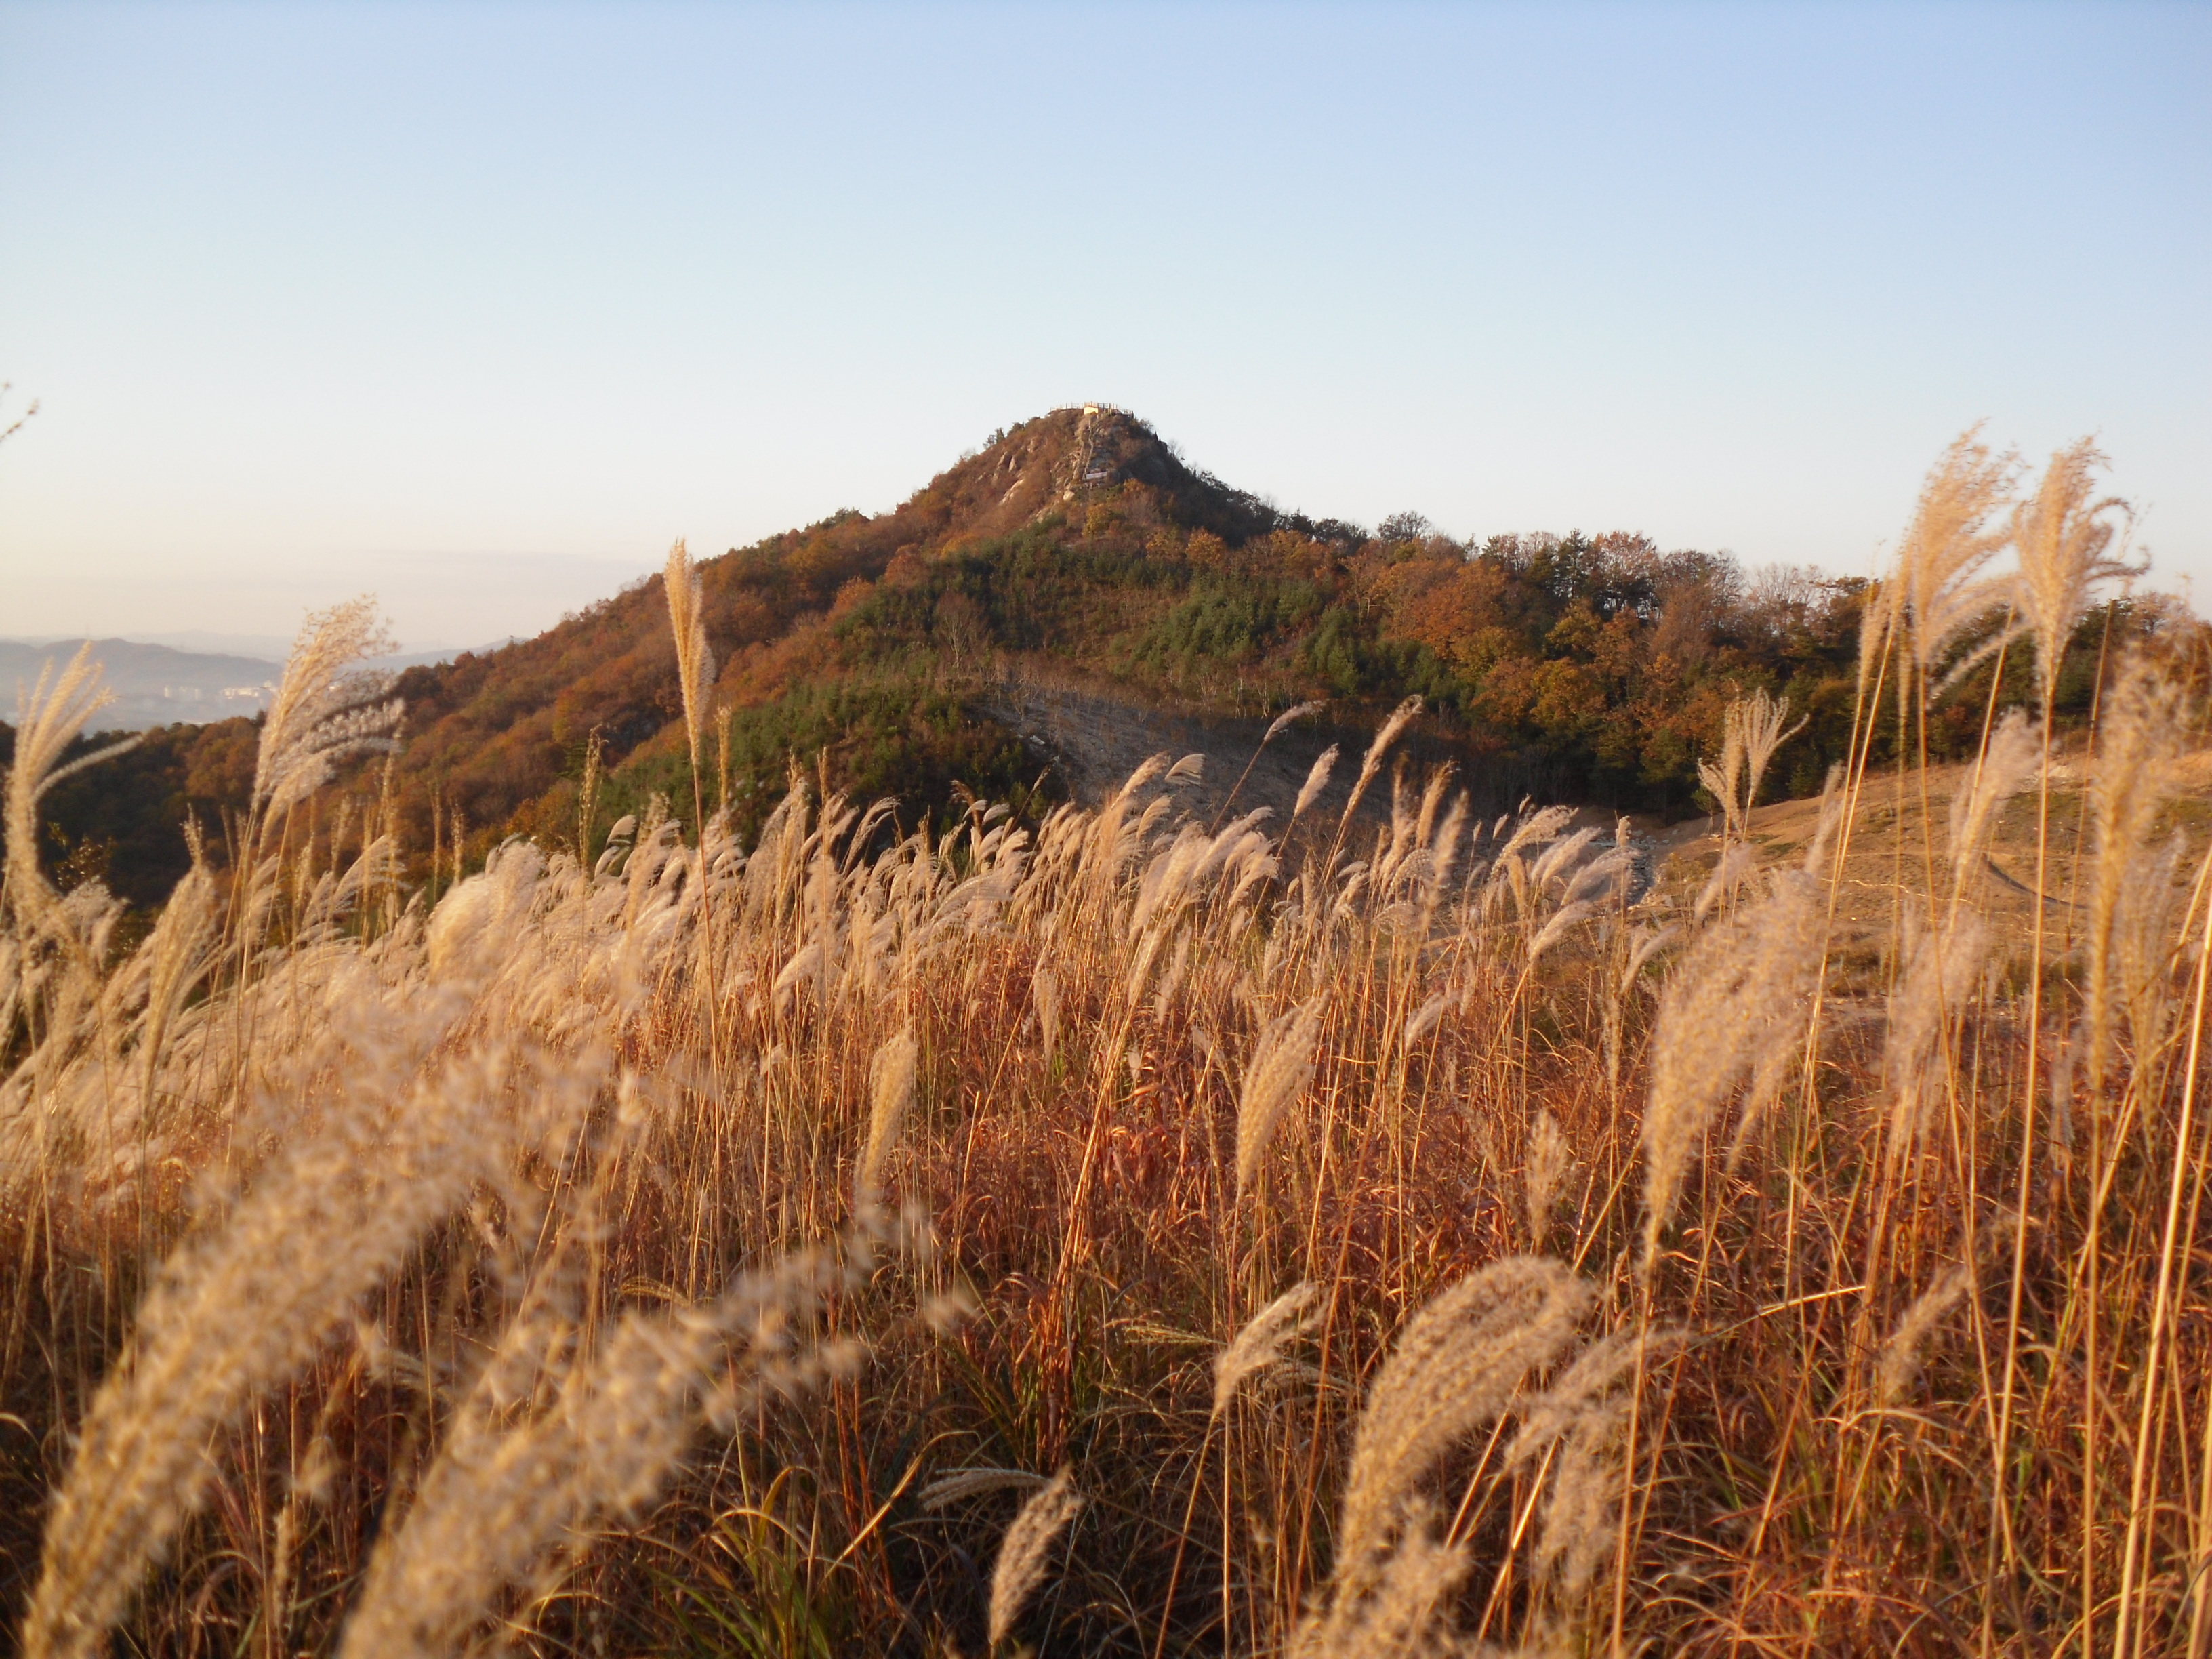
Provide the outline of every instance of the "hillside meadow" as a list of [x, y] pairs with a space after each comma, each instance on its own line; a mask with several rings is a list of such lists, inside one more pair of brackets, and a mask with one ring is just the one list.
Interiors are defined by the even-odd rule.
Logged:
[[[1287, 811], [1238, 795], [1244, 752], [1157, 756], [1094, 803], [1067, 800], [951, 746], [928, 811], [852, 789], [851, 752], [741, 743], [732, 686], [773, 687], [776, 644], [733, 646], [717, 605], [745, 583], [675, 554], [649, 592], [667, 675], [641, 759], [579, 698], [576, 769], [514, 817], [414, 811], [407, 768], [468, 702], [459, 692], [397, 746], [409, 686], [356, 666], [378, 642], [366, 603], [313, 618], [236, 772], [252, 775], [156, 908], [53, 863], [46, 804], [130, 757], [95, 744], [98, 669], [80, 658], [27, 692], [7, 780], [0, 1103], [0, 1613], [27, 1655], [2200, 1655], [2212, 1648], [2212, 1266], [2203, 1047], [2212, 928], [2199, 630], [2113, 591], [2135, 576], [2087, 444], [2031, 477], [1970, 433], [1938, 459], [1882, 580], [1849, 591], [1817, 687], [1707, 657], [1677, 805], [1710, 805], [1703, 834], [1590, 810], [1604, 789], [1476, 814], [1477, 762], [1437, 756], [1480, 727], [1492, 679], [1358, 684], [1403, 696], [1310, 765]], [[810, 623], [815, 645], [937, 629], [968, 558], [1024, 568], [1014, 539], [912, 560]], [[1320, 621], [1243, 683], [1266, 748], [1310, 723]], [[1235, 561], [1340, 544], [1199, 494], [1218, 528], [1170, 526], [1239, 581]], [[1413, 539], [1371, 556], [1382, 588], [1491, 582], [1481, 560]], [[1017, 430], [976, 486], [1025, 514]], [[1625, 601], [1586, 647], [1686, 623]]]

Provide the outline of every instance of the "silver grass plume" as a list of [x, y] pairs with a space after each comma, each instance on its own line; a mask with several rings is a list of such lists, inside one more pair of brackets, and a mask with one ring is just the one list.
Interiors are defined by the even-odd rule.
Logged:
[[1520, 1659], [1486, 1646], [1471, 1647], [1452, 1643], [1438, 1631], [1438, 1613], [1462, 1586], [1474, 1564], [1465, 1544], [1446, 1544], [1437, 1536], [1433, 1515], [1425, 1508], [1406, 1516], [1401, 1538], [1391, 1553], [1373, 1565], [1371, 1577], [1357, 1590], [1339, 1585], [1326, 1609], [1309, 1613], [1293, 1632], [1287, 1659], [1434, 1659], [1455, 1654], [1462, 1659]]
[[27, 695], [19, 690], [15, 754], [5, 779], [6, 889], [19, 933], [46, 930], [58, 915], [58, 897], [38, 866], [37, 804], [50, 789], [70, 775], [137, 745], [136, 735], [62, 764], [60, 757], [88, 720], [114, 700], [114, 693], [100, 683], [101, 665], [91, 658], [88, 641], [57, 674], [50, 660]]
[[155, 1083], [172, 1023], [207, 969], [216, 921], [216, 884], [199, 855], [200, 848], [194, 836], [192, 867], [179, 883], [164, 906], [144, 950], [148, 965], [146, 1004], [138, 1034], [141, 1109], [150, 1115], [155, 1107]]
[[1947, 1036], [1955, 1032], [1988, 957], [1991, 934], [1982, 915], [1966, 902], [1979, 885], [1997, 812], [2033, 776], [2039, 741], [2023, 711], [2013, 709], [1993, 730], [1966, 789], [1953, 798], [1950, 809], [1951, 892], [1947, 903], [1929, 912], [1910, 908], [1905, 917], [1898, 974], [1887, 1000], [1884, 1070], [1891, 1093], [1887, 1134], [1888, 1156], [1897, 1161], [1925, 1139], [1935, 1122], [1935, 1109], [1946, 1085]]
[[[488, 1367], [397, 1530], [380, 1539], [338, 1650], [339, 1659], [434, 1659], [459, 1651], [506, 1588], [550, 1585], [599, 1529], [640, 1512], [659, 1492], [706, 1421], [730, 1428], [742, 1412], [855, 1371], [863, 1350], [850, 1340], [810, 1342], [798, 1332], [828, 1296], [859, 1285], [875, 1258], [876, 1232], [858, 1228], [842, 1249], [804, 1250], [767, 1271], [742, 1277], [714, 1301], [667, 1315], [626, 1313], [593, 1355], [579, 1358], [576, 1328], [556, 1310], [521, 1321], [524, 1338]], [[494, 1399], [485, 1383], [518, 1385], [514, 1400]]]
[[1569, 1342], [1595, 1291], [1561, 1264], [1523, 1256], [1494, 1263], [1436, 1297], [1409, 1322], [1372, 1387], [1358, 1425], [1340, 1525], [1338, 1553], [1326, 1605], [1302, 1619], [1288, 1645], [1291, 1659], [1418, 1659], [1448, 1651], [1489, 1659], [1497, 1650], [1453, 1642], [1438, 1617], [1472, 1568], [1468, 1548], [1438, 1538], [1434, 1509], [1417, 1494], [1438, 1461], [1471, 1432], [1503, 1414], [1528, 1374], [1546, 1364]]
[[[141, 1306], [131, 1353], [105, 1380], [86, 1417], [76, 1452], [47, 1522], [41, 1573], [24, 1628], [25, 1652], [34, 1659], [90, 1659], [125, 1610], [139, 1578], [198, 1504], [214, 1470], [207, 1444], [248, 1401], [308, 1363], [360, 1297], [403, 1260], [428, 1227], [454, 1210], [476, 1182], [496, 1174], [513, 1135], [501, 1126], [496, 1102], [518, 1081], [510, 1055], [495, 1049], [434, 1066], [392, 1093], [374, 1066], [337, 1068], [346, 1092], [320, 1129], [280, 1152], [222, 1230], [179, 1248]], [[573, 1055], [520, 1089], [547, 1121], [580, 1117], [605, 1062]], [[406, 1064], [439, 1038], [461, 1011], [453, 999], [428, 996], [407, 1032], [356, 1031], [366, 1052]]]
[[1902, 964], [1887, 1000], [1884, 1063], [1891, 1095], [1887, 1152], [1893, 1162], [1902, 1158], [1930, 1133], [1946, 1083], [1944, 1036], [1956, 1028], [1963, 1007], [1982, 973], [1990, 945], [1989, 932], [1976, 911], [1960, 907], [1944, 927], [1933, 924], [1915, 908], [1906, 911], [1901, 943]]
[[2038, 728], [2030, 725], [2025, 710], [2013, 709], [1999, 720], [1978, 761], [1966, 792], [1953, 798], [1950, 808], [1949, 838], [1953, 872], [1953, 904], [1957, 905], [1982, 869], [1999, 809], [2032, 781], [2037, 767], [2039, 752]]
[[1237, 1115], [1235, 1181], [1237, 1199], [1240, 1203], [1256, 1177], [1262, 1159], [1283, 1116], [1314, 1075], [1323, 1000], [1317, 995], [1272, 1021], [1261, 1033], [1246, 1070]]
[[1717, 905], [1731, 899], [1741, 886], [1755, 873], [1758, 863], [1756, 851], [1746, 842], [1727, 843], [1692, 905], [1692, 920], [1700, 921]]
[[2100, 748], [2089, 787], [2091, 829], [2094, 845], [2086, 940], [2089, 963], [2087, 1008], [2090, 1086], [2100, 1086], [2110, 1065], [2112, 1027], [2121, 999], [2123, 919], [2132, 890], [2139, 899], [2165, 898], [2148, 891], [2154, 856], [2151, 835], [2167, 793], [2182, 738], [2180, 693], [2174, 684], [2141, 653], [2130, 653], [2108, 699]]
[[884, 1166], [898, 1139], [915, 1094], [919, 1050], [910, 1027], [903, 1028], [878, 1051], [872, 1066], [871, 1109], [867, 1136], [856, 1182], [856, 1206], [865, 1210], [877, 1203]]
[[1053, 1545], [1085, 1504], [1084, 1495], [1073, 1486], [1071, 1469], [1062, 1467], [1051, 1481], [1026, 1501], [1002, 1539], [991, 1576], [988, 1617], [988, 1645], [995, 1650], [1011, 1632], [1014, 1623], [1045, 1577]]
[[2092, 441], [2085, 437], [2053, 455], [2034, 494], [2013, 507], [2009, 529], [2019, 562], [2015, 603], [2024, 630], [2035, 641], [2039, 683], [2048, 702], [2068, 639], [2099, 585], [2139, 576], [2143, 570], [2109, 554], [2114, 540], [2131, 517], [2129, 505], [2118, 496], [2093, 499], [2097, 470], [2109, 463]]
[[1304, 814], [1325, 787], [1340, 751], [1339, 745], [1333, 744], [1315, 761], [1296, 799], [1292, 815], [1293, 818]]
[[1528, 1373], [1548, 1363], [1570, 1340], [1595, 1292], [1561, 1263], [1526, 1256], [1502, 1260], [1470, 1275], [1432, 1299], [1410, 1321], [1370, 1389], [1355, 1437], [1339, 1528], [1339, 1594], [1361, 1589], [1385, 1557], [1405, 1506], [1434, 1465], [1476, 1428], [1492, 1421], [1505, 1410]]
[[1760, 1111], [1769, 1091], [1779, 1088], [1805, 1035], [1803, 1005], [1822, 959], [1825, 927], [1823, 867], [1827, 836], [1816, 832], [1803, 868], [1771, 872], [1768, 894], [1708, 929], [1684, 957], [1662, 994], [1652, 1043], [1651, 1081], [1641, 1132], [1646, 1164], [1644, 1271], [1650, 1273], [1694, 1148], [1739, 1088], [1751, 1085], [1747, 1115]]
[[1954, 633], [2002, 599], [2010, 583], [1990, 580], [1982, 573], [2009, 538], [2009, 526], [1990, 529], [1990, 520], [2007, 506], [2018, 465], [2013, 454], [1993, 455], [1975, 427], [1947, 447], [1923, 484], [1887, 588], [1884, 632], [1905, 641], [1910, 659], [1923, 678], [1929, 677]]
[[1536, 1555], [1539, 1572], [1555, 1572], [1569, 1597], [1580, 1595], [1618, 1543], [1617, 1507], [1623, 1488], [1631, 1401], [1619, 1394], [1589, 1407], [1565, 1437], [1553, 1469]]
[[1571, 1431], [1578, 1419], [1632, 1370], [1639, 1352], [1639, 1340], [1633, 1332], [1621, 1332], [1591, 1341], [1574, 1362], [1543, 1392], [1518, 1407], [1519, 1428], [1505, 1450], [1508, 1468], [1523, 1466]]
[[1537, 1553], [1539, 1571], [1548, 1572], [1564, 1560], [1563, 1583], [1570, 1595], [1579, 1595], [1617, 1543], [1616, 1506], [1626, 1484], [1622, 1462], [1632, 1401], [1622, 1385], [1639, 1364], [1673, 1353], [1688, 1339], [1686, 1332], [1664, 1328], [1643, 1335], [1624, 1331], [1595, 1341], [1542, 1395], [1520, 1410], [1521, 1427], [1506, 1450], [1508, 1468], [1524, 1467], [1550, 1448], [1557, 1446]]
[[1865, 591], [1856, 665], [1856, 690], [1863, 702], [1875, 680], [1876, 668], [1884, 659], [1893, 640], [1893, 626], [1901, 582], [1895, 575], [1872, 581]]
[[916, 1504], [924, 1512], [934, 1512], [968, 1498], [1000, 1490], [1033, 1491], [1048, 1485], [1047, 1478], [1030, 1471], [990, 1466], [977, 1466], [952, 1470], [924, 1486], [916, 1494]]
[[1410, 1052], [1419, 1041], [1437, 1027], [1451, 1000], [1448, 993], [1438, 992], [1428, 998], [1407, 1017], [1402, 1030], [1400, 1048], [1401, 1053]]
[[1245, 1382], [1280, 1361], [1285, 1346], [1312, 1328], [1310, 1310], [1318, 1292], [1316, 1285], [1304, 1280], [1279, 1296], [1255, 1315], [1214, 1358], [1215, 1389], [1211, 1414], [1217, 1419]]
[[1787, 698], [1775, 699], [1760, 687], [1749, 696], [1731, 701], [1723, 715], [1724, 742], [1722, 763], [1717, 768], [1701, 760], [1697, 766], [1703, 786], [1722, 803], [1725, 833], [1739, 836], [1747, 833], [1749, 812], [1755, 806], [1765, 770], [1778, 747], [1807, 726], [1808, 715], [1789, 726]]
[[377, 617], [375, 600], [366, 595], [309, 615], [285, 665], [261, 732], [252, 799], [264, 842], [288, 811], [328, 781], [337, 762], [358, 752], [392, 752], [398, 745], [390, 735], [403, 713], [400, 702], [387, 699], [393, 676], [360, 666], [362, 659], [393, 648]]
[[1532, 969], [1539, 960], [1576, 927], [1587, 921], [1602, 908], [1597, 900], [1577, 899], [1563, 904], [1549, 916], [1531, 940], [1528, 947], [1526, 965]]
[[2187, 890], [2177, 882], [2185, 839], [2175, 833], [2148, 847], [2124, 890], [2111, 939], [2118, 1001], [2126, 1013], [2136, 1069], [2142, 1073], [2150, 1066], [2168, 1031], [2172, 1012], [2177, 907]]
[[1878, 1397], [1884, 1406], [1894, 1405], [1910, 1391], [1921, 1370], [1923, 1350], [1934, 1330], [1973, 1288], [1976, 1275], [1972, 1263], [1955, 1264], [1941, 1274], [1907, 1309], [1881, 1347], [1875, 1364]]
[[1749, 811], [1755, 806], [1765, 771], [1778, 747], [1808, 726], [1809, 714], [1800, 718], [1794, 726], [1788, 724], [1789, 705], [1786, 698], [1771, 698], [1763, 688], [1755, 690], [1750, 697], [1730, 704], [1729, 717], [1741, 726], [1747, 774], [1744, 805], [1747, 823]]
[[1378, 770], [1389, 749], [1423, 708], [1423, 699], [1418, 695], [1405, 699], [1378, 729], [1364, 757], [1360, 769], [1342, 815], [1347, 822]]
[[672, 546], [664, 569], [664, 587], [677, 653], [681, 698], [692, 766], [696, 773], [699, 765], [708, 697], [714, 680], [714, 661], [707, 640], [703, 617], [703, 581], [690, 562], [685, 542], [679, 538]]
[[1718, 803], [1723, 816], [1723, 837], [1733, 838], [1736, 831], [1745, 758], [1740, 726], [1734, 716], [1735, 705], [1731, 704], [1724, 719], [1723, 757], [1717, 765], [1699, 758], [1696, 769], [1700, 784]]
[[1540, 1252], [1546, 1246], [1561, 1184], [1573, 1165], [1572, 1152], [1553, 1115], [1547, 1109], [1540, 1109], [1529, 1137], [1524, 1171], [1524, 1193], [1532, 1249]]
[[1326, 705], [1321, 701], [1309, 701], [1296, 704], [1281, 714], [1271, 723], [1262, 738], [1261, 746], [1264, 747], [1284, 731], [1297, 721], [1322, 710]]
[[1567, 875], [1571, 868], [1596, 839], [1600, 832], [1595, 826], [1587, 826], [1557, 842], [1545, 850], [1530, 866], [1529, 881], [1533, 889], [1540, 890], [1548, 887], [1553, 881]]

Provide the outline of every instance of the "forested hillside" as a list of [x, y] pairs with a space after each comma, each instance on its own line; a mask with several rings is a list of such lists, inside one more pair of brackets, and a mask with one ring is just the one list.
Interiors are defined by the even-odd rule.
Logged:
[[[1672, 816], [1703, 810], [1695, 763], [1716, 747], [1727, 702], [1759, 688], [1782, 696], [1804, 725], [1775, 760], [1770, 789], [1803, 794], [1843, 756], [1851, 723], [1863, 580], [1746, 566], [1721, 552], [1662, 550], [1639, 533], [1506, 534], [1462, 544], [1405, 513], [1373, 529], [1285, 512], [1194, 469], [1132, 414], [1065, 409], [1003, 430], [887, 514], [848, 512], [700, 562], [717, 721], [705, 801], [728, 800], [748, 836], [801, 764], [859, 799], [898, 795], [908, 815], [941, 810], [959, 788], [1018, 802], [1066, 793], [1072, 769], [1005, 721], [1007, 685], [1080, 690], [1089, 708], [1164, 709], [1207, 720], [1267, 716], [1303, 700], [1326, 699], [1335, 720], [1358, 726], [1412, 694], [1425, 699], [1427, 736], [1489, 795], [1578, 800]], [[535, 639], [399, 676], [405, 738], [391, 781], [414, 856], [460, 842], [473, 857], [516, 831], [575, 839], [580, 783], [595, 740], [605, 768], [596, 830], [662, 790], [684, 816], [691, 793], [665, 596], [658, 576], [609, 598]], [[67, 781], [55, 792], [51, 856], [147, 902], [185, 867], [178, 823], [189, 805], [218, 833], [251, 774], [247, 726], [236, 723], [151, 733], [137, 757]], [[2101, 660], [2121, 636], [2179, 624], [2171, 605], [2118, 600], [2082, 622], [2060, 678], [2060, 715], [2086, 715]], [[1998, 671], [2024, 696], [2027, 664], [2016, 652], [1983, 664], [1940, 699], [1929, 729], [1936, 757], [1972, 746]], [[1878, 760], [1894, 722], [1875, 724]]]

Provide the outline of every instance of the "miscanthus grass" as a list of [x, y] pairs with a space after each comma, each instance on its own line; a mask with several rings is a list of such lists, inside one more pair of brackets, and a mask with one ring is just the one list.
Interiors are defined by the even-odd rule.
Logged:
[[[2203, 679], [2178, 620], [2082, 654], [2090, 605], [2136, 573], [2090, 447], [2065, 449], [2023, 496], [2018, 465], [1970, 433], [1938, 460], [1866, 616], [1855, 729], [1824, 801], [1766, 805], [1776, 776], [1805, 777], [1823, 711], [1720, 674], [1701, 730], [1716, 836], [1486, 797], [1483, 778], [1407, 759], [1419, 704], [1388, 714], [1348, 776], [1324, 753], [1285, 817], [1193, 793], [1253, 757], [1157, 756], [1097, 805], [1020, 817], [981, 801], [938, 823], [801, 771], [749, 845], [718, 816], [720, 722], [702, 575], [678, 550], [665, 576], [695, 790], [599, 830], [589, 802], [554, 842], [471, 842], [443, 800], [430, 846], [405, 842], [380, 754], [399, 729], [365, 604], [312, 618], [263, 736], [248, 820], [210, 830], [167, 908], [141, 924], [94, 882], [63, 890], [37, 857], [40, 804], [103, 694], [88, 657], [25, 690], [4, 803], [9, 857], [0, 903], [0, 1616], [33, 1655], [705, 1651], [1129, 1654], [2204, 1654], [2212, 1640], [2212, 1389], [2203, 1031], [2212, 888], [2200, 807]], [[2033, 659], [2026, 706], [1948, 702], [1975, 653]], [[2065, 722], [2060, 662], [2094, 668], [2094, 727]], [[1978, 734], [1963, 764], [1923, 763], [1930, 720]]]
[[988, 1641], [994, 1650], [1012, 1632], [1015, 1622], [1047, 1575], [1054, 1547], [1084, 1505], [1084, 1495], [1073, 1486], [1071, 1471], [1064, 1468], [1025, 1501], [1000, 1543], [991, 1576]]

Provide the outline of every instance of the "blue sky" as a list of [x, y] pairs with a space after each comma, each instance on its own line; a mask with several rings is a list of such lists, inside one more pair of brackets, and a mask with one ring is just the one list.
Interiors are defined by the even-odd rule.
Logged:
[[1085, 398], [1130, 406], [1224, 477], [1310, 512], [1368, 520], [1410, 507], [1455, 532], [1625, 528], [1742, 556], [1866, 571], [1941, 444], [1975, 418], [2036, 459], [2083, 431], [2100, 434], [2165, 576], [2212, 572], [2212, 7], [2125, 5], [969, 6], [31, 6], [0, 0], [0, 375], [43, 409], [0, 453], [0, 632], [290, 631], [304, 606], [373, 588], [409, 641], [464, 642], [535, 629], [654, 565], [676, 534], [710, 553], [848, 505], [881, 511], [1000, 425]]

